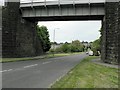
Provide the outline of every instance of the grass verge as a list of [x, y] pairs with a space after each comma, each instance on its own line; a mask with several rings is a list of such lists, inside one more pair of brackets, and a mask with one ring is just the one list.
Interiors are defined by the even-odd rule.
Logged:
[[75, 55], [83, 53], [84, 52], [78, 52], [76, 53], [59, 53], [52, 55], [54, 54], [50, 54], [46, 55], [46, 59], [47, 58], [59, 57], [64, 56]]
[[118, 88], [118, 69], [110, 68], [105, 66], [94, 64], [96, 63], [91, 62], [91, 60], [96, 58], [98, 57], [91, 56], [90, 58], [90, 56], [86, 58], [81, 62], [74, 68], [58, 81], [57, 80], [55, 84], [50, 87], [53, 88]]
[[35, 58], [30, 57], [32, 58], [1, 58], [0, 61], [1, 62], [3, 63], [10, 62], [22, 61], [33, 60]]
[[54, 54], [54, 57], [53, 54], [49, 54], [41, 56], [34, 57], [30, 57], [20, 58], [0, 58], [0, 62], [4, 63], [9, 62], [23, 61], [34, 60], [42, 59], [49, 58], [59, 57], [72, 55], [79, 54], [81, 53], [60, 53], [58, 54]]

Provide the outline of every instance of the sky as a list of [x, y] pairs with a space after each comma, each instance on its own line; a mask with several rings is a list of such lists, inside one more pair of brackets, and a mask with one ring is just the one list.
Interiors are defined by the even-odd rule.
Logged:
[[86, 41], [90, 42], [95, 40], [99, 38], [100, 37], [100, 33], [99, 31], [101, 27], [101, 21], [48, 21], [44, 22], [39, 22], [38, 25], [41, 26], [43, 25], [47, 27], [50, 35], [50, 41], [53, 42], [54, 29], [55, 31], [55, 42], [59, 43], [64, 42], [62, 43], [66, 42], [70, 42], [74, 40]]
[[0, 6], [3, 6], [4, 2], [3, 0], [0, 0]]

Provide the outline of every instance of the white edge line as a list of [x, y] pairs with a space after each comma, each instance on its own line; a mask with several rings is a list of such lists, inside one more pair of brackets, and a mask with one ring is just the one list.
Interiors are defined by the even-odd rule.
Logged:
[[47, 87], [50, 88], [51, 88], [51, 86], [55, 84], [55, 83], [61, 79], [66, 75], [68, 74], [66, 73], [70, 73], [68, 72], [70, 71], [66, 72], [61, 76], [59, 77]]
[[0, 71], [1, 72], [5, 72], [14, 70], [12, 69], [8, 69], [10, 70], [6, 70]]

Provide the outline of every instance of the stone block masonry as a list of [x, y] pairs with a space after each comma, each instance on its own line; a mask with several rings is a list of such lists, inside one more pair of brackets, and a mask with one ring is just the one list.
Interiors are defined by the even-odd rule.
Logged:
[[[119, 5], [118, 16], [119, 16], [118, 19], [118, 26], [119, 26], [118, 30], [119, 30], [118, 34], [119, 38], [117, 39], [119, 39], [118, 44], [119, 49], [120, 47], [120, 2], [119, 0]], [[118, 62], [120, 66], [120, 49], [117, 50], [119, 51], [118, 54], [119, 52], [118, 57]]]
[[102, 49], [102, 60], [104, 60], [104, 62], [113, 63], [118, 63], [119, 59], [118, 58], [119, 54], [118, 49], [119, 51], [118, 47], [119, 48], [118, 44], [119, 46], [119, 40], [118, 38], [120, 31], [118, 27], [119, 27], [119, 19], [118, 19], [120, 16], [118, 15], [119, 9], [119, 3], [117, 2], [106, 2], [105, 7], [105, 12], [106, 10], [105, 15], [103, 22], [103, 33], [102, 31], [103, 35], [102, 40], [103, 40]]
[[[38, 45], [39, 39], [37, 38], [36, 27], [37, 23], [32, 21], [26, 20], [21, 17], [22, 16], [19, 8], [20, 3], [18, 2], [7, 2], [6, 5], [8, 6], [3, 7], [2, 12], [3, 12], [2, 16], [3, 14], [2, 21], [2, 56], [5, 57], [24, 57], [40, 55], [40, 54], [44, 52], [43, 51], [40, 43]], [[38, 54], [38, 50], [40, 51]]]
[[0, 5], [0, 59], [2, 56], [2, 7]]

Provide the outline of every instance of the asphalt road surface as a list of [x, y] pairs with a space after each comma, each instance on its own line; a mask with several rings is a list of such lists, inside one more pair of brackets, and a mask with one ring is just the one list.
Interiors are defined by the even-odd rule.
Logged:
[[45, 59], [36, 60], [26, 61], [15, 62], [3, 63], [2, 66], [2, 71], [0, 71], [1, 74], [2, 72], [2, 87], [5, 88], [49, 88], [51, 84], [52, 84], [59, 78], [64, 75], [71, 69], [76, 65], [84, 58], [88, 55], [84, 54], [80, 54], [78, 55], [74, 55], [61, 57]]

